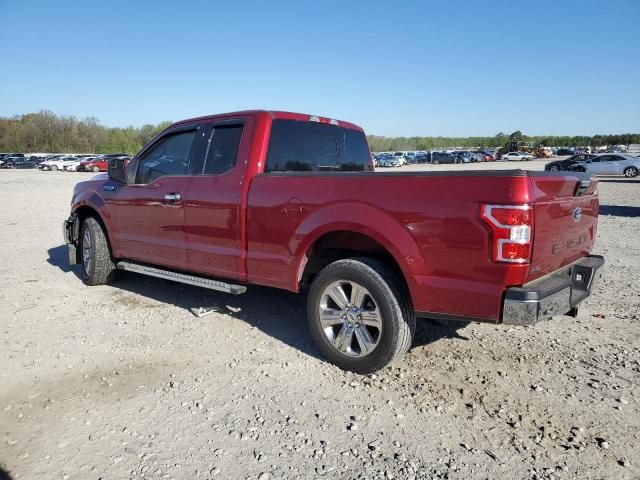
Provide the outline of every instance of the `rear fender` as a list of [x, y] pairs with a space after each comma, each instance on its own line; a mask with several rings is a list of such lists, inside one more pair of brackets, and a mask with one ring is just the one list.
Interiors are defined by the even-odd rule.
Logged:
[[424, 261], [417, 243], [410, 233], [408, 229], [387, 213], [379, 209], [367, 204], [345, 202], [326, 206], [315, 211], [303, 220], [290, 241], [289, 250], [294, 253], [294, 258], [297, 263], [296, 284], [293, 289], [297, 292], [308, 258], [307, 254], [315, 242], [325, 234], [338, 231], [345, 231], [357, 233], [368, 236], [384, 247], [399, 265], [407, 282], [411, 289], [412, 278], [411, 273], [422, 270]]

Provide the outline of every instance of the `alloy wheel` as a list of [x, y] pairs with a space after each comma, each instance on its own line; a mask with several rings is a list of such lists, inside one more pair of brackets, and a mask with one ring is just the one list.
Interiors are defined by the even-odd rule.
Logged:
[[320, 297], [319, 316], [322, 331], [331, 345], [342, 354], [352, 357], [363, 357], [369, 355], [377, 346], [381, 340], [382, 328], [382, 316], [377, 304], [371, 293], [364, 287], [356, 282], [344, 280], [334, 282], [327, 286]]

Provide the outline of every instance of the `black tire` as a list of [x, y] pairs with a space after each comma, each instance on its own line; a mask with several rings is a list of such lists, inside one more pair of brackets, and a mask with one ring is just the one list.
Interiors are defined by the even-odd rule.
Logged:
[[[110, 284], [115, 276], [116, 268], [112, 259], [106, 235], [99, 221], [93, 217], [87, 217], [84, 221], [81, 228], [79, 245], [81, 253], [81, 273], [83, 282], [89, 286]], [[85, 241], [87, 234], [90, 242], [85, 245]], [[86, 261], [88, 257], [91, 261]]]
[[625, 177], [632, 178], [636, 177], [638, 174], [638, 168], [631, 166], [632, 167], [627, 167], [624, 171], [624, 173]]
[[51, 171], [58, 171], [58, 167], [55, 165], [51, 165], [50, 168]]
[[560, 170], [559, 166], [555, 165], [553, 165], [548, 169], [551, 171], [558, 171]]
[[[318, 348], [329, 361], [342, 369], [364, 374], [376, 371], [399, 359], [409, 350], [415, 333], [416, 322], [409, 296], [403, 284], [392, 271], [379, 261], [364, 256], [337, 261], [327, 266], [317, 275], [312, 284], [307, 299], [307, 312], [310, 331]], [[338, 281], [353, 281], [364, 287], [378, 306], [382, 325], [378, 343], [369, 354], [357, 358], [341, 352], [330, 342], [321, 326], [319, 311], [323, 294], [330, 285]]]
[[92, 172], [96, 173], [100, 171], [99, 167], [95, 166], [92, 167]]

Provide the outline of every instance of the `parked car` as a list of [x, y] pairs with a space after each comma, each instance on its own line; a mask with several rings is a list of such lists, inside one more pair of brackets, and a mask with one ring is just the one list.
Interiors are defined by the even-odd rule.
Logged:
[[563, 160], [559, 160], [547, 163], [545, 166], [546, 171], [568, 171], [570, 166], [582, 161], [587, 160], [595, 155], [587, 154], [580, 154], [578, 155], [574, 155], [568, 158]]
[[559, 156], [571, 155], [575, 155], [576, 153], [573, 149], [561, 148], [556, 150], [556, 155]]
[[82, 161], [82, 159], [81, 158], [77, 158], [74, 160], [67, 161], [63, 163], [62, 168], [65, 171], [77, 171], [77, 170], [80, 165]]
[[36, 157], [5, 157], [2, 164], [0, 167], [8, 169], [18, 169], [37, 168], [40, 160]]
[[108, 167], [109, 160], [113, 158], [117, 158], [126, 160], [130, 160], [130, 156], [125, 154], [106, 154], [93, 158], [95, 159], [88, 159], [81, 162], [79, 168], [78, 166], [78, 171], [90, 171], [94, 172], [107, 171]]
[[399, 162], [399, 166], [402, 166], [406, 164], [407, 162], [407, 160], [404, 153], [402, 152], [395, 152], [392, 156]]
[[18, 167], [14, 167], [14, 163], [23, 161], [25, 159], [25, 155], [23, 154], [9, 153], [11, 154], [3, 154], [0, 160], [0, 168], [20, 168]]
[[431, 152], [422, 152], [416, 155], [416, 162], [419, 163], [431, 163]]
[[482, 161], [489, 162], [494, 161], [496, 160], [495, 153], [491, 153], [490, 151], [486, 150], [479, 150], [475, 152], [481, 155], [482, 155], [483, 159]]
[[502, 155], [501, 160], [506, 161], [528, 161], [533, 160], [534, 157], [530, 154], [525, 152], [509, 152], [508, 154]]
[[63, 156], [56, 157], [42, 161], [39, 166], [40, 169], [53, 171], [64, 170], [65, 165], [71, 162], [77, 162], [77, 157], [67, 155]]
[[449, 164], [460, 163], [460, 160], [454, 155], [450, 153], [442, 152], [432, 152], [431, 163], [436, 164]]
[[587, 160], [573, 164], [569, 168], [570, 171], [584, 172], [596, 175], [623, 175], [630, 178], [637, 176], [640, 170], [640, 158], [622, 154], [598, 154]]
[[382, 157], [379, 161], [379, 166], [384, 167], [399, 167], [402, 165], [399, 158], [394, 156], [389, 155], [389, 156]]
[[603, 257], [591, 255], [598, 219], [597, 180], [576, 172], [553, 176], [553, 189], [550, 195], [548, 173], [511, 170], [502, 172], [460, 171], [453, 175], [418, 172], [390, 175], [374, 173], [364, 131], [352, 123], [287, 112], [252, 111], [196, 118], [171, 125], [140, 151], [126, 169], [121, 159], [111, 160], [108, 174], [75, 185], [70, 215], [62, 227], [71, 263], [81, 263], [79, 274], [86, 285], [110, 284], [117, 269], [236, 294], [244, 293], [250, 285], [262, 285], [296, 292], [307, 291], [307, 316], [312, 337], [326, 358], [341, 368], [364, 374], [381, 368], [402, 356], [411, 347], [416, 317], [527, 325], [562, 314], [576, 314], [579, 303], [591, 294], [602, 274]]
[[464, 151], [457, 150], [450, 153], [457, 158], [457, 163], [470, 163], [474, 160], [474, 156], [470, 153], [472, 152]]

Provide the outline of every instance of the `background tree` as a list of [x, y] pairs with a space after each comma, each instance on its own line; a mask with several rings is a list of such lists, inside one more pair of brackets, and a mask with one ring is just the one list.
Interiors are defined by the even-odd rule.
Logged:
[[[156, 135], [172, 123], [168, 121], [155, 125], [147, 124], [140, 127], [108, 127], [101, 125], [96, 117], [88, 117], [80, 120], [72, 116], [57, 116], [51, 111], [43, 110], [38, 112], [9, 118], [0, 116], [0, 152], [99, 153], [135, 153]], [[613, 135], [575, 136], [527, 136], [518, 130], [509, 135], [500, 132], [494, 136], [452, 137], [389, 137], [370, 135], [368, 139], [372, 151], [425, 150], [453, 148], [495, 148], [503, 146], [508, 140], [521, 141], [553, 147], [591, 146], [596, 147], [621, 144], [640, 143], [640, 133], [626, 133]]]

